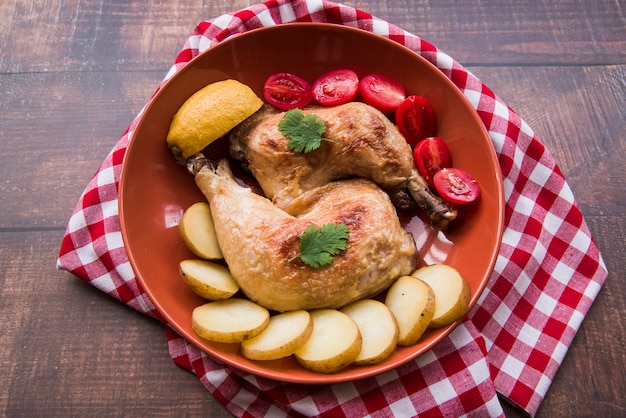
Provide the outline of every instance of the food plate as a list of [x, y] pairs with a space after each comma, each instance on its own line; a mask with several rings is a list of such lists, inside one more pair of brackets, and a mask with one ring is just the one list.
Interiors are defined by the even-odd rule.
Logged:
[[385, 74], [401, 81], [408, 93], [426, 96], [431, 102], [437, 116], [437, 134], [446, 141], [453, 156], [454, 166], [466, 170], [476, 178], [481, 188], [480, 199], [460, 209], [459, 217], [447, 231], [441, 232], [424, 223], [417, 212], [400, 215], [406, 227], [414, 234], [423, 264], [445, 263], [457, 268], [469, 283], [471, 290], [471, 307], [475, 304], [489, 279], [498, 253], [503, 227], [503, 197], [502, 180], [496, 155], [488, 135], [477, 114], [457, 88], [434, 66], [404, 46], [369, 32], [344, 26], [319, 23], [295, 23], [253, 30], [233, 37], [211, 48], [195, 58], [171, 78], [146, 107], [129, 144], [123, 165], [120, 186], [120, 222], [126, 250], [138, 281], [166, 321], [188, 340], [213, 357], [242, 370], [265, 377], [297, 383], [334, 383], [368, 377], [394, 368], [422, 354], [444, 338], [457, 324], [436, 330], [429, 330], [415, 346], [400, 347], [384, 362], [369, 366], [350, 366], [334, 374], [321, 374], [304, 370], [293, 358], [271, 361], [251, 361], [239, 354], [239, 345], [209, 342], [197, 336], [191, 328], [191, 310], [204, 302], [191, 291], [179, 276], [178, 261], [193, 257], [179, 237], [177, 226], [183, 211], [193, 203], [204, 200], [191, 175], [176, 162], [165, 141], [172, 117], [187, 98], [209, 83], [232, 77], [248, 85], [262, 98], [262, 85], [268, 75], [281, 71], [295, 73], [311, 82], [325, 71], [338, 68], [351, 68], [361, 76], [371, 73]]

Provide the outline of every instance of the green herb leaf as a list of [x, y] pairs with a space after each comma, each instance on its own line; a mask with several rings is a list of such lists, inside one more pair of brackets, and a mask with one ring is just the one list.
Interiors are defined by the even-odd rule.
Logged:
[[305, 115], [301, 109], [293, 109], [286, 112], [284, 116], [278, 125], [278, 129], [285, 137], [289, 139], [288, 146], [294, 151], [307, 153], [320, 147], [323, 133], [325, 132], [326, 127], [323, 121], [313, 114]]
[[349, 237], [349, 231], [346, 225], [342, 224], [326, 224], [319, 228], [313, 225], [308, 227], [300, 236], [300, 254], [288, 261], [292, 261], [300, 257], [304, 263], [313, 268], [318, 268], [330, 265], [333, 261], [333, 256], [338, 254], [347, 248], [347, 241]]

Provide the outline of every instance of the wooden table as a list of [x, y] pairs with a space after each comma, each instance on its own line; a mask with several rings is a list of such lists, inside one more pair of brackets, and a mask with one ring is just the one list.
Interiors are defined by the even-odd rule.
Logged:
[[[66, 272], [55, 270], [55, 262], [68, 217], [88, 180], [157, 86], [196, 22], [250, 5], [242, 0], [144, 2], [72, 1], [12, 1], [0, 3], [0, 174], [0, 295], [0, 416], [231, 416], [192, 375], [176, 367], [168, 355], [163, 326], [119, 303]], [[538, 416], [623, 416], [626, 412], [625, 298], [626, 174], [623, 161], [626, 154], [626, 7], [623, 2], [604, 0], [527, 1], [501, 0], [457, 2], [351, 0], [345, 3], [374, 14], [423, 37], [465, 65], [524, 118], [552, 152], [572, 188], [603, 255], [611, 275], [584, 322], [540, 410]], [[515, 408], [505, 405], [508, 416], [522, 415]]]

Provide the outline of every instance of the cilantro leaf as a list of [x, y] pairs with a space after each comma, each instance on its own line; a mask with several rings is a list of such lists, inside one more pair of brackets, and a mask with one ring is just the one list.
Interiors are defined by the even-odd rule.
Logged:
[[333, 261], [333, 256], [338, 254], [347, 248], [347, 241], [349, 237], [349, 231], [346, 225], [342, 224], [326, 224], [319, 228], [313, 225], [309, 226], [300, 236], [300, 253], [288, 261], [292, 261], [299, 257], [304, 263], [313, 268], [318, 268], [330, 265]]
[[294, 151], [307, 153], [320, 147], [321, 141], [325, 139], [321, 137], [325, 131], [326, 127], [323, 121], [313, 114], [306, 115], [298, 108], [287, 111], [281, 120], [278, 125], [278, 129], [285, 137], [289, 139], [288, 146]]

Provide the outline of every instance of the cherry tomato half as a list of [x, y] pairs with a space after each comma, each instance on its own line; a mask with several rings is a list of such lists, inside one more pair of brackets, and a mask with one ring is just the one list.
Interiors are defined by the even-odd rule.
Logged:
[[397, 81], [387, 76], [376, 74], [371, 74], [362, 78], [359, 84], [359, 90], [364, 101], [368, 104], [378, 109], [384, 113], [390, 113], [394, 111], [406, 97], [406, 92], [404, 87]]
[[336, 69], [328, 72], [317, 78], [312, 85], [312, 90], [313, 98], [320, 104], [324, 106], [336, 106], [353, 100], [357, 95], [359, 91], [359, 80], [357, 74], [353, 71], [349, 69]]
[[452, 156], [445, 142], [438, 137], [431, 137], [423, 140], [418, 143], [413, 152], [416, 165], [420, 174], [432, 188], [434, 187], [433, 176], [442, 169], [452, 167]]
[[396, 111], [396, 123], [399, 130], [411, 146], [415, 147], [419, 141], [425, 138], [435, 136], [435, 116], [434, 111], [430, 103], [425, 97], [412, 95], [406, 98], [398, 107]]
[[266, 80], [264, 84], [263, 92], [265, 100], [270, 104], [282, 110], [288, 110], [296, 108], [301, 108], [307, 105], [312, 99], [312, 93], [310, 84], [305, 80], [293, 74], [284, 72], [271, 74]]
[[436, 190], [443, 199], [454, 204], [464, 204], [472, 202], [478, 198], [480, 191], [478, 183], [473, 178], [470, 174], [460, 169], [454, 168], [443, 168], [434, 175], [434, 185]]

